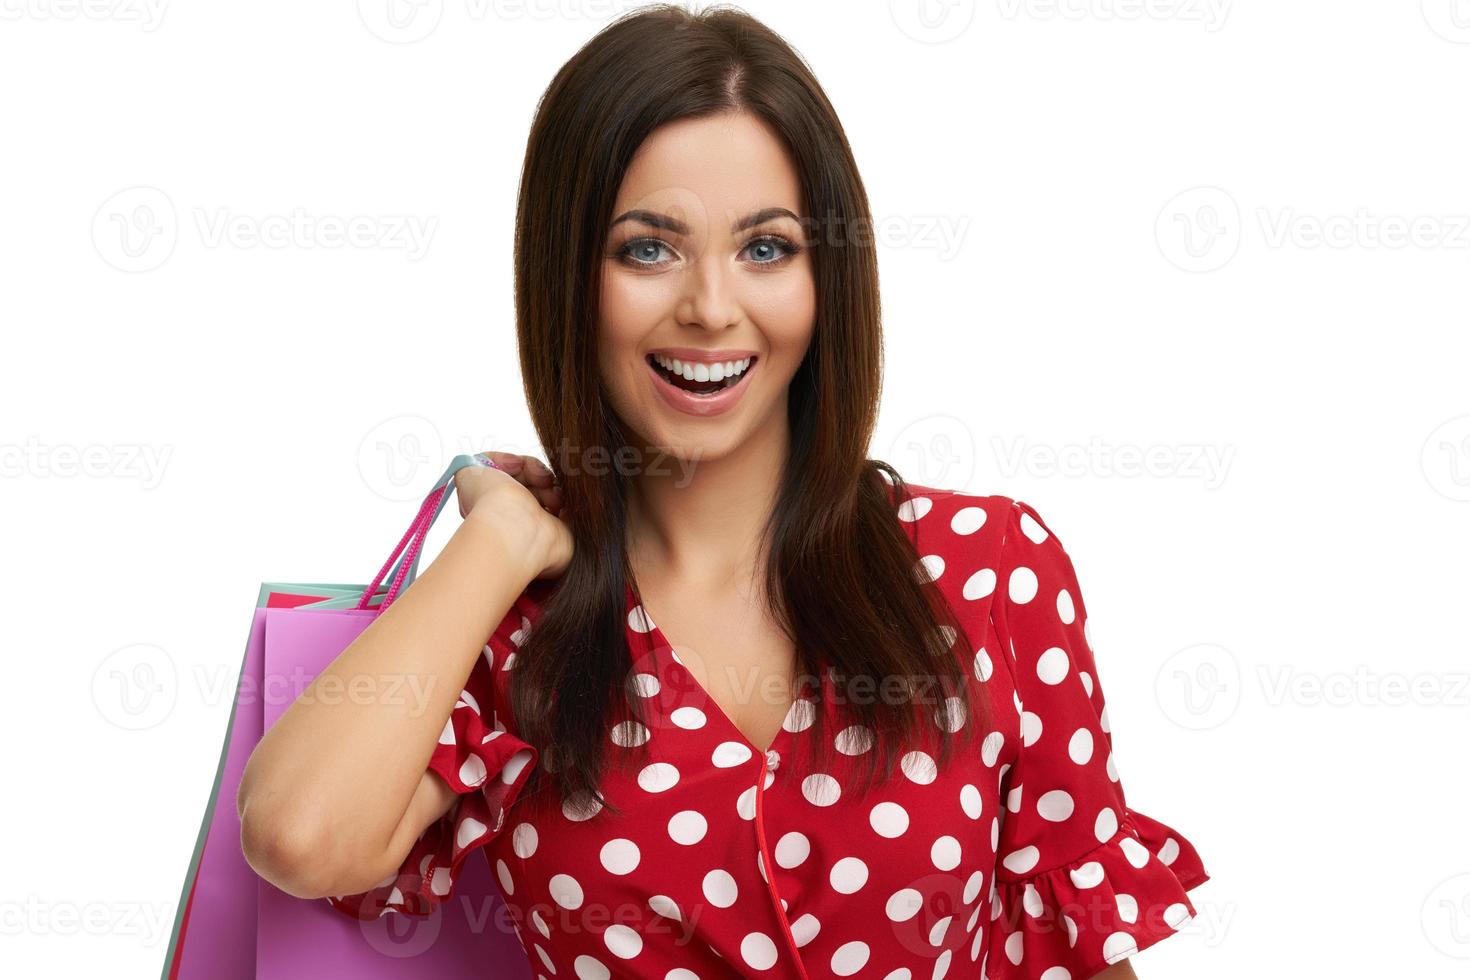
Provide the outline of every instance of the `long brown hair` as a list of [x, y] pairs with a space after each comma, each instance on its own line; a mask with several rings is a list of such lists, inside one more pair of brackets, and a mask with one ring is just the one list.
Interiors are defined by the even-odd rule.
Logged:
[[[942, 698], [963, 698], [966, 737], [975, 737], [988, 715], [967, 696], [965, 672], [951, 642], [976, 649], [921, 566], [894, 504], [908, 497], [902, 477], [883, 461], [866, 459], [881, 390], [882, 344], [876, 258], [866, 195], [840, 121], [809, 67], [781, 37], [741, 10], [721, 4], [696, 13], [668, 3], [640, 8], [609, 23], [560, 69], [539, 102], [524, 158], [516, 224], [515, 297], [522, 376], [536, 430], [565, 493], [562, 513], [575, 540], [575, 556], [549, 595], [515, 662], [510, 704], [519, 735], [541, 753], [526, 794], [544, 790], [543, 772], [554, 777], [561, 800], [611, 803], [599, 794], [611, 727], [622, 720], [643, 721], [626, 631], [626, 589], [638, 592], [625, 549], [628, 485], [624, 466], [586, 466], [589, 447], [606, 447], [603, 460], [634, 448], [601, 388], [596, 354], [602, 260], [616, 194], [636, 149], [657, 127], [675, 120], [733, 112], [754, 113], [782, 138], [801, 180], [804, 220], [815, 223], [811, 241], [818, 310], [810, 348], [789, 390], [790, 453], [764, 539], [769, 542], [765, 589], [772, 618], [793, 638], [801, 676], [866, 679], [868, 691], [893, 689], [892, 677], [909, 682], [905, 698], [843, 697], [844, 724], [866, 724], [876, 737], [862, 781], [889, 775], [924, 714], [941, 741], [941, 767], [953, 749]], [[808, 736], [824, 770], [833, 749], [819, 702]]]

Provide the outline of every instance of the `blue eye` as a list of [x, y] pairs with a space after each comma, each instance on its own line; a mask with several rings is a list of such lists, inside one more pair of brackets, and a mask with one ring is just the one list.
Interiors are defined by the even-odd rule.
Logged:
[[767, 235], [754, 240], [748, 247], [757, 265], [779, 265], [797, 254], [802, 249], [790, 240], [778, 235]]
[[633, 263], [641, 265], [654, 265], [659, 264], [656, 260], [656, 256], [659, 250], [668, 248], [667, 244], [655, 238], [642, 238], [629, 241], [620, 251], [619, 255], [630, 259]]

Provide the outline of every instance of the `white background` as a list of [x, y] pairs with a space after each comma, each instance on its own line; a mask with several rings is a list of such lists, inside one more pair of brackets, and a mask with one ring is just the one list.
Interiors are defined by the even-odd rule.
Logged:
[[[1083, 587], [1129, 803], [1189, 836], [1214, 877], [1192, 893], [1197, 920], [1134, 960], [1142, 978], [1323, 975], [1461, 977], [1470, 966], [1470, 867], [1462, 760], [1470, 709], [1464, 615], [1470, 547], [1470, 332], [1468, 328], [1470, 3], [1178, 0], [747, 3], [808, 58], [844, 121], [883, 233], [881, 265], [888, 359], [881, 429], [872, 450], [916, 482], [1014, 496], [1035, 506], [1072, 554]], [[397, 29], [382, 4], [0, 1], [0, 324], [0, 480], [7, 677], [0, 690], [6, 804], [0, 808], [0, 939], [7, 976], [157, 977], [215, 765], [260, 581], [367, 581], [451, 455], [490, 447], [537, 453], [514, 357], [510, 249], [518, 170], [535, 102], [558, 66], [621, 7], [569, 1], [520, 4], [430, 0]], [[321, 224], [363, 218], [364, 239], [335, 246]], [[430, 540], [430, 558], [458, 520], [451, 506]]]

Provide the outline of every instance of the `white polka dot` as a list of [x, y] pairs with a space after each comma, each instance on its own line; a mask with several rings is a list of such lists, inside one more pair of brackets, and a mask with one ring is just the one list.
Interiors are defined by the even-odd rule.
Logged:
[[564, 799], [561, 808], [564, 816], [569, 820], [575, 822], [580, 822], [590, 819], [598, 814], [603, 807], [602, 803], [594, 797], [589, 796], [581, 800], [573, 799]]
[[488, 775], [486, 766], [483, 760], [477, 755], [471, 754], [461, 766], [458, 774], [461, 782], [470, 787], [477, 787], [484, 782]]
[[885, 910], [888, 918], [894, 923], [907, 921], [919, 912], [923, 905], [923, 894], [914, 888], [904, 888], [891, 895], [886, 903]]
[[930, 930], [928, 938], [931, 946], [939, 946], [943, 943], [945, 934], [949, 926], [953, 920], [953, 916], [944, 916], [933, 924]]
[[792, 937], [798, 947], [803, 947], [812, 941], [820, 931], [820, 922], [813, 914], [808, 913], [803, 915], [791, 924]]
[[1059, 966], [1054, 966], [1044, 971], [1038, 980], [1071, 980], [1071, 974], [1066, 968]]
[[907, 524], [920, 519], [929, 512], [932, 506], [932, 500], [926, 497], [916, 496], [900, 502], [896, 512], [899, 519]]
[[1163, 914], [1164, 922], [1172, 928], [1177, 930], [1181, 924], [1190, 918], [1191, 914], [1186, 906], [1182, 903], [1174, 903], [1167, 907]]
[[1019, 522], [1022, 532], [1033, 542], [1039, 544], [1045, 541], [1049, 533], [1028, 513], [1022, 512]]
[[1004, 735], [999, 732], [990, 732], [982, 742], [981, 753], [982, 762], [988, 767], [992, 767], [995, 765], [1004, 742]]
[[1167, 866], [1172, 864], [1179, 857], [1180, 849], [1177, 840], [1171, 836], [1165, 842], [1157, 853], [1160, 861]]
[[941, 555], [931, 554], [922, 557], [915, 567], [915, 575], [920, 582], [937, 580], [942, 576], [945, 569], [945, 562]]
[[1058, 614], [1062, 622], [1069, 625], [1075, 621], [1075, 609], [1072, 597], [1068, 590], [1063, 589], [1058, 593], [1056, 602]]
[[623, 959], [631, 959], [635, 957], [642, 951], [643, 941], [639, 933], [625, 925], [615, 924], [609, 926], [603, 934], [604, 941], [610, 952]]
[[1091, 759], [1094, 749], [1094, 741], [1091, 731], [1086, 728], [1078, 728], [1069, 741], [1068, 754], [1072, 761], [1078, 765], [1084, 765]]
[[516, 826], [512, 834], [512, 844], [513, 850], [517, 857], [524, 859], [532, 857], [537, 850], [539, 839], [538, 834], [534, 826], [527, 822], [522, 822]]
[[1136, 868], [1143, 868], [1149, 860], [1149, 852], [1139, 841], [1132, 837], [1124, 836], [1120, 841], [1120, 847], [1129, 864]]
[[1079, 676], [1086, 694], [1090, 699], [1093, 694], [1093, 680], [1090, 674], [1085, 671], [1079, 671]]
[[1097, 840], [1101, 843], [1109, 842], [1117, 832], [1119, 824], [1113, 808], [1103, 808], [1098, 814], [1095, 820], [1094, 833]]
[[1019, 813], [1021, 808], [1023, 795], [1024, 786], [1017, 786], [1008, 791], [1006, 802], [1006, 809], [1012, 813]]
[[627, 620], [630, 628], [639, 633], [648, 633], [653, 630], [654, 625], [640, 604], [628, 612]]
[[742, 819], [753, 820], [755, 815], [756, 786], [752, 785], [742, 792], [737, 799], [736, 804], [737, 813]]
[[962, 809], [967, 816], [972, 819], [979, 819], [983, 811], [983, 798], [977, 787], [967, 783], [962, 788], [960, 794], [960, 801]]
[[1105, 961], [1111, 965], [1137, 952], [1136, 940], [1129, 934], [1121, 931], [1110, 934], [1103, 942], [1103, 954]]
[[1010, 601], [1019, 604], [1024, 604], [1030, 601], [1036, 595], [1038, 588], [1037, 576], [1033, 570], [1025, 566], [1018, 566], [1012, 572], [1008, 581], [1008, 590]]
[[870, 956], [870, 950], [866, 943], [859, 941], [853, 941], [840, 946], [833, 955], [831, 961], [831, 969], [837, 976], [850, 976], [856, 973], [866, 965]]
[[677, 921], [682, 921], [682, 913], [676, 902], [670, 897], [663, 895], [655, 895], [649, 899], [648, 904], [653, 911], [663, 917]]
[[498, 878], [502, 888], [506, 895], [514, 895], [514, 881], [511, 875], [508, 867], [503, 859], [496, 859], [496, 870]]
[[733, 876], [723, 869], [716, 869], [707, 873], [704, 878], [702, 884], [703, 893], [710, 903], [720, 908], [727, 908], [733, 905], [738, 895], [738, 886]]
[[1033, 883], [1027, 881], [1024, 885], [1022, 903], [1023, 909], [1027, 915], [1035, 918], [1040, 916], [1044, 910], [1043, 902], [1038, 891]]
[[658, 677], [653, 674], [645, 672], [638, 672], [633, 678], [635, 692], [641, 697], [647, 698], [655, 695], [660, 691], [661, 687]]
[[599, 854], [601, 864], [610, 874], [627, 875], [637, 868], [641, 857], [639, 849], [633, 841], [625, 838], [615, 838], [604, 844]]
[[637, 776], [637, 782], [640, 788], [649, 793], [655, 793], [662, 792], [674, 786], [679, 781], [679, 772], [674, 766], [668, 763], [658, 762], [644, 767]]
[[801, 784], [802, 795], [812, 804], [818, 806], [829, 806], [837, 802], [841, 792], [841, 787], [833, 777], [824, 773], [817, 773], [805, 777]]
[[488, 833], [488, 827], [480, 821], [472, 817], [466, 817], [459, 821], [456, 830], [456, 847], [462, 849]]
[[969, 506], [960, 509], [953, 516], [950, 523], [951, 529], [958, 535], [969, 535], [980, 529], [986, 523], [987, 513], [982, 507]]
[[1004, 944], [1004, 951], [1008, 960], [1017, 966], [1021, 963], [1024, 949], [1022, 932], [1014, 932], [1007, 937]]
[[1074, 809], [1074, 801], [1070, 794], [1064, 790], [1053, 790], [1041, 795], [1037, 800], [1037, 811], [1042, 818], [1052, 822], [1063, 822], [1070, 818]]
[[1005, 854], [1002, 862], [1005, 868], [1015, 874], [1023, 874], [1034, 868], [1038, 863], [1040, 856], [1038, 849], [1034, 846], [1027, 846]]
[[1036, 670], [1038, 678], [1044, 683], [1051, 685], [1059, 684], [1066, 677], [1069, 667], [1069, 662], [1066, 651], [1059, 647], [1051, 647], [1042, 654], [1037, 663]]
[[930, 858], [935, 867], [943, 871], [952, 870], [959, 865], [961, 858], [961, 846], [958, 840], [953, 836], [945, 835], [936, 839], [931, 846]]
[[963, 699], [957, 696], [946, 697], [943, 707], [935, 712], [936, 723], [944, 730], [951, 733], [959, 731], [965, 723], [968, 712]]
[[867, 880], [869, 873], [867, 865], [860, 859], [855, 857], [845, 857], [835, 863], [829, 875], [829, 880], [833, 889], [843, 894], [852, 894], [860, 890]]
[[668, 821], [668, 835], [677, 843], [688, 846], [698, 843], [704, 838], [708, 830], [708, 822], [702, 814], [693, 810], [685, 810], [677, 813]]
[[910, 822], [908, 813], [900, 804], [890, 801], [876, 804], [870, 811], [869, 820], [874, 831], [883, 837], [892, 839], [902, 836], [907, 830]]
[[973, 664], [974, 674], [979, 682], [987, 682], [993, 674], [993, 662], [987, 651], [982, 647], [975, 655]]
[[844, 729], [836, 736], [834, 743], [837, 750], [845, 755], [856, 756], [868, 751], [874, 743], [875, 737], [873, 731], [866, 726], [854, 724]]
[[682, 706], [669, 713], [670, 720], [678, 727], [685, 730], [697, 730], [704, 727], [707, 722], [707, 717], [701, 709], [691, 706]]
[[1100, 863], [1096, 861], [1089, 861], [1069, 871], [1069, 876], [1074, 885], [1080, 889], [1093, 888], [1104, 880], [1104, 871]]
[[1120, 919], [1129, 924], [1136, 923], [1138, 912], [1138, 904], [1136, 899], [1131, 895], [1120, 893], [1114, 896]]
[[609, 980], [611, 974], [608, 968], [594, 958], [584, 954], [578, 956], [574, 962], [574, 970], [579, 980]]
[[725, 741], [716, 746], [711, 758], [712, 764], [718, 768], [731, 768], [744, 764], [754, 755], [749, 745], [734, 741]]
[[759, 932], [751, 932], [743, 938], [740, 946], [741, 956], [746, 965], [757, 970], [769, 970], [777, 961], [777, 948], [771, 937]]
[[789, 732], [796, 733], [803, 731], [814, 723], [816, 711], [814, 701], [809, 698], [798, 698], [793, 701], [782, 724], [783, 729]]
[[1021, 735], [1024, 747], [1029, 747], [1035, 743], [1042, 733], [1042, 722], [1038, 715], [1029, 711], [1023, 711], [1021, 715]]
[[811, 848], [810, 840], [803, 833], [792, 831], [782, 836], [777, 843], [774, 854], [776, 863], [781, 867], [787, 869], [795, 868], [805, 861], [810, 854]]
[[912, 781], [921, 785], [931, 784], [937, 777], [937, 765], [931, 756], [922, 751], [915, 750], [907, 753], [900, 759], [900, 767], [904, 774]]
[[584, 898], [583, 890], [578, 882], [571, 875], [557, 874], [551, 878], [548, 884], [548, 891], [555, 902], [559, 905], [569, 910], [575, 910], [582, 905]]
[[990, 568], [983, 568], [970, 575], [963, 585], [962, 594], [966, 600], [975, 601], [991, 595], [994, 591], [997, 579], [995, 570]]

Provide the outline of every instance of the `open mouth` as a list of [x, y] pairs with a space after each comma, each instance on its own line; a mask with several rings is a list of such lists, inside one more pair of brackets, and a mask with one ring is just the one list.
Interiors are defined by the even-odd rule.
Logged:
[[[738, 361], [696, 366], [661, 355], [650, 354], [646, 356], [647, 362], [657, 375], [666, 383], [685, 392], [698, 396], [712, 395], [741, 384], [754, 368], [757, 360], [756, 354]], [[698, 380], [701, 375], [708, 380]]]

